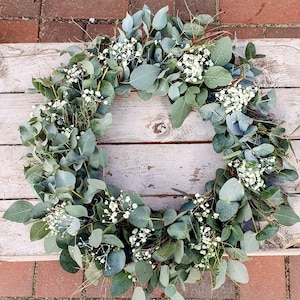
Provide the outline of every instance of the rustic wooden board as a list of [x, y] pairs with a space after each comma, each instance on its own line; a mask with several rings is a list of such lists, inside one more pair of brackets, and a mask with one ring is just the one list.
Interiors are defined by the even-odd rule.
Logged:
[[[107, 182], [114, 184], [123, 189], [130, 189], [142, 195], [177, 195], [172, 189], [174, 188], [192, 193], [204, 191], [204, 184], [209, 180], [213, 179], [215, 170], [220, 167], [223, 167], [223, 161], [220, 155], [215, 153], [212, 148], [211, 144], [142, 144], [124, 145], [106, 145], [102, 147], [109, 151], [110, 160], [105, 172]], [[22, 146], [1, 146], [0, 149], [0, 199], [34, 198], [34, 194], [30, 186], [25, 180], [23, 174], [23, 163], [20, 159], [26, 152], [26, 148]], [[295, 182], [285, 184], [287, 192], [300, 192], [299, 179]], [[296, 157], [300, 157], [300, 141], [294, 141], [293, 145], [296, 153]], [[300, 169], [295, 157], [291, 155], [291, 163]]]
[[[43, 240], [31, 242], [29, 236], [30, 228], [31, 224], [25, 225], [10, 222], [1, 218], [1, 217], [5, 211], [14, 201], [0, 201], [0, 220], [1, 232], [4, 234], [0, 234], [0, 260], [11, 261], [33, 261], [58, 260], [58, 254], [47, 254], [44, 249]], [[299, 249], [293, 247], [293, 241], [300, 237], [300, 233], [299, 226], [295, 225], [288, 228], [282, 226], [281, 231], [277, 236], [277, 244], [279, 239], [283, 246], [280, 250], [276, 243], [274, 248], [265, 248], [253, 253], [249, 253], [249, 256], [295, 255], [299, 255]], [[294, 198], [295, 210], [300, 215], [300, 197]], [[150, 199], [144, 198], [145, 203], [149, 204]], [[36, 201], [31, 201], [32, 204], [36, 204]], [[290, 244], [292, 248], [285, 248], [289, 246]], [[273, 243], [271, 240], [269, 244]]]
[[[214, 132], [212, 127], [208, 122], [204, 122], [197, 111], [193, 111], [185, 121], [181, 127], [177, 129], [172, 127], [170, 116], [170, 103], [166, 97], [153, 97], [148, 101], [141, 100], [136, 93], [131, 93], [129, 97], [118, 96], [112, 106], [111, 111], [113, 115], [113, 125], [108, 134], [103, 137], [103, 142], [108, 143], [125, 143], [129, 141], [132, 143], [179, 142], [196, 142], [211, 141]], [[40, 94], [13, 94], [0, 94], [0, 145], [15, 145], [21, 143], [18, 128], [20, 124], [28, 120], [33, 105], [41, 103], [45, 101]], [[297, 109], [300, 96], [300, 88], [287, 89], [281, 88], [276, 90], [277, 106], [272, 111], [276, 118], [285, 120], [287, 122], [283, 125], [286, 129], [289, 136], [292, 132], [291, 138], [296, 139], [300, 139], [300, 130], [293, 132], [300, 123], [300, 109]]]
[[[167, 98], [155, 97], [146, 103], [133, 92], [128, 98], [118, 97], [112, 107], [113, 125], [108, 134], [103, 138], [104, 148], [109, 150], [111, 160], [105, 171], [107, 181], [125, 189], [131, 189], [143, 195], [145, 203], [156, 209], [172, 207], [179, 208], [183, 200], [172, 188], [176, 188], [190, 193], [203, 192], [205, 182], [213, 178], [215, 169], [223, 166], [222, 157], [214, 152], [210, 143], [214, 131], [208, 123], [204, 123], [197, 112], [192, 112], [181, 128], [177, 129], [172, 128], [169, 114], [170, 104]], [[31, 187], [25, 180], [23, 174], [23, 161], [19, 159], [29, 150], [20, 145], [18, 129], [19, 124], [28, 119], [32, 105], [44, 101], [40, 95], [28, 95], [23, 92], [31, 86], [31, 78], [47, 76], [62, 63], [68, 60], [68, 55], [59, 56], [60, 51], [71, 44], [0, 44], [0, 178], [0, 217], [10, 204], [17, 199], [25, 199], [36, 201]], [[292, 133], [293, 144], [297, 157], [291, 156], [291, 162], [300, 172], [300, 165], [296, 163], [296, 157], [300, 159], [300, 131], [293, 132], [300, 123], [299, 99], [300, 95], [300, 39], [266, 39], [262, 40], [253, 40], [257, 48], [257, 53], [267, 54], [267, 58], [256, 60], [254, 64], [265, 72], [256, 81], [262, 87], [275, 87], [278, 103], [273, 112], [277, 118], [286, 120], [287, 135]], [[0, 218], [0, 259], [13, 260], [42, 260], [57, 259], [57, 256], [45, 255], [43, 248], [43, 242], [29, 242], [29, 227], [9, 222]], [[279, 239], [284, 243], [292, 243], [294, 238], [300, 238], [300, 224], [287, 228], [282, 228]], [[266, 249], [250, 255], [288, 255], [299, 254], [299, 249], [274, 250]], [[300, 193], [300, 179], [296, 182], [286, 185], [286, 191]], [[300, 214], [300, 195], [294, 199], [295, 210]], [[237, 45], [242, 48], [247, 44], [241, 40]]]
[[[59, 56], [60, 51], [75, 43], [42, 43], [38, 44], [0, 44], [0, 71], [2, 76], [0, 78], [0, 93], [20, 92], [24, 92], [27, 88], [31, 87], [31, 77], [41, 77], [49, 75], [53, 69], [57, 68], [61, 63], [65, 63], [68, 59], [68, 55]], [[266, 58], [260, 59], [255, 61], [255, 65], [264, 71], [264, 76], [261, 76], [258, 82], [262, 87], [299, 87], [299, 72], [298, 68], [300, 61], [300, 39], [262, 39], [253, 41], [257, 49], [257, 53], [265, 54]], [[237, 46], [242, 49], [245, 47], [246, 41], [239, 41]]]

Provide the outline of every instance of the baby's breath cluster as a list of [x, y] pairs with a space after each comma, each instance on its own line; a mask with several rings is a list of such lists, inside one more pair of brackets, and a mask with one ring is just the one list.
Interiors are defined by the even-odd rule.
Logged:
[[104, 203], [102, 218], [102, 223], [109, 223], [116, 224], [119, 220], [120, 222], [120, 218], [128, 219], [130, 215], [131, 212], [135, 210], [138, 206], [138, 205], [131, 200], [130, 196], [121, 194], [118, 198], [111, 196], [109, 200], [105, 200]]
[[79, 68], [78, 68], [77, 64], [73, 64], [71, 68], [64, 68], [63, 71], [66, 75], [66, 83], [69, 87], [70, 86], [73, 84], [77, 84], [82, 77], [83, 75], [83, 70]]
[[272, 172], [276, 169], [277, 165], [277, 161], [275, 156], [269, 156], [271, 157], [259, 158], [258, 162], [253, 161], [241, 160], [237, 159], [228, 163], [228, 166], [235, 168], [239, 179], [243, 182], [245, 186], [253, 190], [258, 191], [266, 187], [263, 177], [264, 173], [268, 173]]
[[250, 100], [255, 97], [256, 92], [258, 91], [257, 87], [252, 86], [244, 87], [240, 85], [236, 86], [235, 86], [225, 89], [223, 89], [219, 92], [215, 94], [216, 100], [222, 103], [225, 109], [226, 114], [229, 114], [235, 111], [242, 111], [244, 107], [246, 107]]
[[194, 83], [201, 82], [203, 79], [203, 75], [206, 70], [211, 66], [213, 65], [213, 63], [210, 58], [210, 52], [207, 48], [203, 47], [202, 47], [195, 50], [191, 49], [183, 54], [183, 55], [180, 60], [177, 61], [177, 65], [178, 67], [183, 69], [183, 72], [185, 76], [185, 81], [188, 82]]
[[199, 251], [200, 261], [197, 265], [194, 266], [202, 270], [207, 270], [211, 268], [210, 259], [216, 257], [221, 240], [214, 229], [212, 229], [206, 222], [206, 220], [209, 216], [213, 219], [218, 219], [219, 214], [213, 212], [209, 201], [211, 199], [204, 197], [198, 193], [197, 193], [192, 201], [197, 206], [193, 211], [193, 215], [198, 224], [198, 228], [197, 233], [195, 237], [195, 241], [189, 243], [190, 248]]
[[148, 238], [152, 236], [154, 231], [154, 229], [142, 228], [134, 228], [132, 232], [132, 234], [129, 238], [129, 241], [131, 246], [134, 259], [135, 260], [147, 260], [151, 261], [152, 254], [156, 249], [143, 249], [143, 247], [147, 242]]
[[137, 50], [136, 48], [137, 44], [137, 41], [133, 36], [130, 40], [126, 38], [121, 42], [116, 42], [112, 41], [111, 45], [107, 48], [103, 50], [103, 51], [100, 55], [100, 60], [104, 60], [107, 58], [113, 59], [119, 63], [122, 63], [123, 66], [127, 66], [130, 62], [134, 60], [139, 59], [142, 54], [141, 50]]
[[49, 213], [43, 218], [43, 221], [47, 223], [51, 235], [54, 235], [63, 237], [69, 235], [67, 234], [74, 235], [75, 235], [80, 226], [80, 222], [79, 219], [68, 214], [66, 210], [67, 203], [63, 202], [62, 204], [58, 204], [53, 207], [50, 209], [48, 209]]

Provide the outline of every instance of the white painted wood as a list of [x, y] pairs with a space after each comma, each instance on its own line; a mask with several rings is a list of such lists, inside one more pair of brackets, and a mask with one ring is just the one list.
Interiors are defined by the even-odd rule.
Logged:
[[[119, 96], [115, 99], [111, 109], [113, 116], [113, 126], [103, 138], [103, 142], [108, 143], [126, 143], [129, 141], [132, 143], [139, 143], [189, 142], [196, 142], [211, 141], [214, 132], [212, 127], [208, 122], [204, 122], [197, 111], [192, 112], [180, 128], [174, 128], [171, 123], [170, 116], [170, 103], [166, 97], [153, 97], [148, 101], [141, 100], [136, 93], [131, 93], [129, 97]], [[13, 94], [0, 94], [0, 145], [15, 145], [21, 143], [18, 129], [20, 124], [29, 120], [29, 115], [32, 110], [32, 105], [42, 103], [45, 101], [40, 94]], [[281, 88], [276, 90], [277, 106], [272, 111], [276, 119], [281, 119], [287, 121], [283, 125], [287, 131], [287, 135], [291, 134], [299, 124], [300, 116], [300, 109], [295, 109], [299, 104], [300, 92], [300, 88], [287, 89]], [[300, 129], [292, 134], [291, 138], [296, 139], [300, 139]]]
[[[215, 153], [211, 144], [142, 144], [124, 145], [106, 145], [102, 147], [109, 152], [110, 159], [109, 163], [105, 170], [106, 178], [106, 182], [114, 184], [123, 189], [130, 189], [142, 195], [175, 195], [173, 188], [192, 193], [204, 191], [204, 184], [209, 180], [214, 179], [214, 173], [216, 169], [224, 166], [221, 155]], [[20, 159], [28, 150], [22, 146], [2, 146], [0, 149], [0, 199], [34, 198], [33, 192], [30, 186], [23, 177], [23, 163]], [[290, 192], [300, 192], [300, 179], [295, 182], [285, 184], [286, 190]], [[297, 157], [300, 157], [300, 140], [293, 143]], [[293, 155], [289, 161], [300, 170], [300, 166], [296, 163], [296, 159]]]
[[[22, 92], [31, 87], [31, 77], [41, 77], [50, 75], [52, 70], [58, 67], [61, 63], [65, 63], [68, 59], [68, 55], [59, 56], [59, 53], [74, 43], [45, 43], [33, 44], [0, 44], [0, 71], [2, 76], [0, 78], [0, 93], [18, 92]], [[262, 39], [260, 40], [252, 40], [257, 49], [257, 53], [265, 54], [266, 58], [255, 60], [255, 65], [263, 70], [265, 74], [258, 81], [262, 87], [299, 87], [299, 73], [298, 68], [300, 61], [300, 39]], [[243, 49], [247, 42], [242, 40], [237, 43], [238, 48]]]
[[[213, 178], [216, 169], [223, 166], [222, 157], [214, 152], [210, 143], [213, 133], [212, 127], [208, 123], [204, 123], [197, 112], [192, 112], [181, 128], [177, 129], [172, 128], [169, 114], [170, 104], [167, 98], [156, 97], [146, 102], [138, 98], [137, 93], [132, 93], [128, 98], [118, 97], [112, 107], [113, 119], [113, 126], [107, 135], [103, 138], [104, 148], [109, 150], [111, 159], [105, 171], [107, 182], [115, 184], [124, 189], [130, 189], [143, 195], [144, 201], [154, 209], [179, 208], [184, 199], [171, 189], [174, 188], [189, 192], [203, 192], [205, 182]], [[28, 120], [32, 105], [44, 101], [40, 95], [27, 95], [22, 93], [31, 86], [31, 78], [47, 76], [62, 63], [67, 61], [69, 55], [59, 56], [59, 52], [72, 44], [0, 44], [0, 178], [0, 216], [15, 199], [29, 199], [36, 202], [31, 186], [25, 181], [23, 174], [23, 161], [19, 159], [29, 150], [20, 145], [18, 126], [24, 121]], [[267, 54], [267, 58], [258, 60], [253, 63], [264, 71], [264, 75], [256, 80], [261, 87], [276, 87], [278, 103], [273, 112], [277, 118], [286, 120], [287, 135], [291, 133], [299, 125], [300, 117], [299, 101], [300, 93], [300, 39], [288, 39], [266, 40], [253, 40], [259, 53]], [[0, 259], [17, 261], [22, 260], [44, 260], [57, 259], [57, 255], [46, 255], [43, 249], [43, 242], [29, 242], [29, 226], [9, 222], [0, 218]], [[285, 247], [293, 247], [300, 237], [300, 224], [287, 228], [282, 228], [278, 238], [282, 240]], [[269, 249], [256, 252], [250, 255], [299, 255], [299, 249]], [[300, 159], [300, 131], [295, 131], [292, 136], [296, 157]], [[299, 181], [286, 185], [286, 191], [300, 193]], [[295, 210], [300, 214], [300, 196], [294, 199]], [[296, 158], [291, 155], [291, 162], [300, 171], [300, 165], [296, 163]], [[238, 44], [242, 49], [246, 43], [240, 40]]]
[[[12, 200], [8, 201], [0, 201], [0, 225], [1, 229], [0, 236], [0, 260], [11, 261], [33, 261], [58, 260], [58, 254], [46, 254], [44, 250], [43, 241], [39, 241], [31, 242], [29, 236], [30, 228], [30, 224], [26, 226], [22, 224], [12, 223], [1, 218], [5, 210], [15, 201]], [[293, 248], [293, 241], [300, 237], [300, 230], [299, 226], [295, 225], [291, 227], [282, 227], [279, 235], [278, 233], [277, 241], [279, 238], [283, 245], [282, 249], [276, 248], [263, 248], [258, 251], [253, 253], [249, 253], [249, 257], [257, 256], [299, 255], [299, 248]], [[294, 199], [295, 211], [300, 215], [300, 196]], [[144, 197], [144, 202], [149, 205], [154, 200], [156, 203], [158, 199]], [[169, 203], [164, 207], [173, 207], [171, 198], [169, 198]], [[32, 205], [38, 203], [38, 201], [31, 201]], [[179, 208], [178, 201], [174, 207]], [[289, 246], [290, 244], [290, 248], [285, 248]]]

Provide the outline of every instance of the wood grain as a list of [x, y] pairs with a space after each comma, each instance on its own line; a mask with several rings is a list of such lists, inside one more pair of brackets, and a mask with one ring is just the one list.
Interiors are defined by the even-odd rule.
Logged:
[[[214, 152], [210, 141], [214, 133], [212, 127], [207, 123], [203, 122], [198, 112], [192, 112], [180, 129], [172, 128], [170, 117], [170, 104], [167, 98], [154, 97], [149, 101], [140, 100], [135, 92], [128, 97], [117, 97], [111, 109], [113, 116], [113, 126], [101, 141], [102, 147], [110, 153], [109, 165], [104, 172], [108, 183], [113, 183], [123, 189], [130, 189], [142, 195], [145, 202], [154, 209], [163, 209], [171, 207], [178, 209], [183, 201], [182, 197], [173, 188], [193, 193], [204, 191], [204, 184], [213, 177], [216, 169], [223, 166], [222, 157]], [[32, 87], [31, 78], [48, 76], [62, 63], [68, 61], [68, 55], [59, 56], [60, 51], [72, 44], [46, 43], [48, 44], [0, 44], [0, 166], [0, 216], [11, 203], [18, 199], [26, 199], [36, 201], [31, 187], [25, 180], [23, 174], [24, 161], [20, 158], [29, 150], [20, 145], [18, 128], [21, 123], [28, 120], [32, 105], [43, 102], [43, 96], [24, 94], [25, 89]], [[296, 159], [300, 157], [300, 131], [294, 131], [300, 124], [300, 39], [265, 39], [252, 41], [256, 45], [257, 53], [265, 54], [266, 58], [255, 60], [253, 64], [265, 73], [255, 81], [262, 88], [275, 87], [278, 101], [276, 108], [271, 111], [277, 119], [284, 119], [288, 135], [292, 134], [295, 156], [291, 155], [291, 162], [300, 173], [300, 166]], [[30, 243], [29, 238], [29, 228], [20, 224], [13, 224], [0, 218], [0, 259], [13, 260], [42, 260], [57, 259], [57, 256], [45, 255], [42, 242]], [[270, 251], [258, 252], [251, 255], [288, 255], [299, 254], [299, 249], [287, 249], [283, 251]], [[300, 180], [284, 185], [287, 192], [300, 193]], [[287, 235], [300, 235], [300, 224], [285, 229]], [[300, 199], [299, 194], [294, 200], [295, 209], [300, 215]], [[246, 45], [246, 41], [238, 41], [238, 48], [242, 51]]]

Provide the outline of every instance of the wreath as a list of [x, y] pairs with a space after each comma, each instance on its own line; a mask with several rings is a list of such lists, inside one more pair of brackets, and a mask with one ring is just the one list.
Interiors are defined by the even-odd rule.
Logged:
[[[289, 196], [281, 187], [282, 181], [295, 181], [298, 177], [296, 170], [287, 161], [290, 142], [280, 121], [275, 120], [269, 111], [275, 104], [275, 94], [273, 89], [263, 96], [254, 83], [254, 78], [261, 73], [251, 62], [264, 56], [256, 54], [254, 43], [248, 43], [243, 54], [224, 32], [206, 32], [207, 25], [214, 20], [208, 15], [191, 16], [191, 21], [185, 23], [177, 16], [168, 16], [168, 7], [161, 8], [154, 16], [146, 5], [141, 11], [126, 16], [116, 38], [100, 36], [85, 44], [84, 50], [76, 44], [61, 52], [70, 54], [70, 60], [66, 65], [59, 67], [49, 78], [33, 78], [34, 88], [48, 99], [46, 103], [35, 106], [29, 121], [20, 126], [20, 133], [23, 144], [31, 148], [25, 169], [25, 176], [41, 201], [34, 206], [26, 201], [17, 201], [5, 212], [4, 219], [24, 223], [33, 222], [30, 233], [31, 240], [44, 239], [46, 252], [60, 252], [60, 265], [71, 274], [83, 269], [88, 283], [97, 284], [101, 276], [112, 277], [110, 292], [115, 297], [134, 287], [132, 299], [145, 300], [157, 285], [164, 290], [164, 294], [171, 299], [184, 299], [177, 290], [178, 286], [184, 290], [185, 283], [194, 283], [200, 280], [202, 272], [211, 270], [214, 289], [224, 284], [226, 274], [234, 281], [245, 284], [248, 280], [248, 274], [243, 262], [247, 260], [247, 252], [256, 251], [262, 242], [276, 234], [280, 225], [289, 226], [299, 222], [299, 218], [292, 209]], [[154, 211], [143, 203], [142, 197], [132, 191], [122, 190], [104, 181], [103, 169], [108, 162], [109, 153], [100, 148], [101, 138], [112, 124], [112, 114], [108, 111], [116, 95], [129, 93], [134, 89], [142, 99], [147, 100], [153, 95], [168, 96], [172, 104], [170, 113], [173, 126], [179, 127], [192, 110], [198, 110], [203, 119], [210, 122], [215, 132], [212, 141], [214, 151], [223, 155], [224, 167], [216, 170], [215, 178], [206, 184], [204, 194], [180, 192], [184, 201], [179, 211], [172, 209]], [[257, 221], [265, 221], [267, 225], [261, 230], [257, 225]]]

